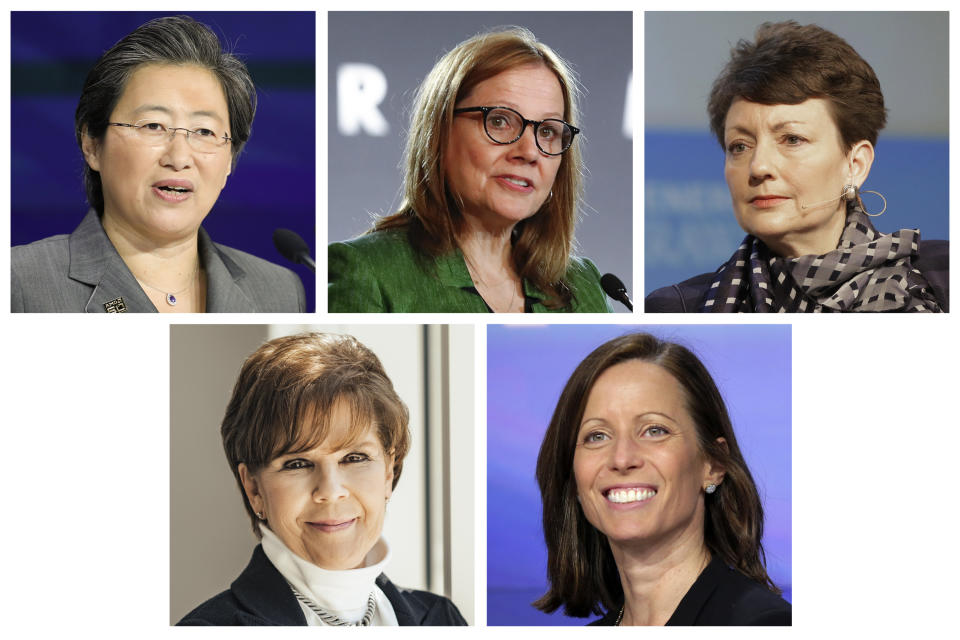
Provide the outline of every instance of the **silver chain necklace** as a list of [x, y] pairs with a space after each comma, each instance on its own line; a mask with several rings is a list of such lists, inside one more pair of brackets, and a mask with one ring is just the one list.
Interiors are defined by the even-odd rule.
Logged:
[[149, 284], [138, 278], [136, 278], [139, 283], [160, 293], [164, 294], [164, 297], [168, 305], [175, 306], [177, 303], [176, 295], [184, 292], [194, 286], [196, 277], [199, 270], [199, 263], [198, 263], [188, 285], [179, 291], [169, 292]]
[[288, 583], [292, 591], [297, 599], [317, 614], [324, 623], [331, 626], [371, 626], [371, 622], [376, 608], [376, 603], [374, 592], [370, 592], [365, 613], [361, 620], [357, 623], [348, 622], [336, 615], [320, 607], [314, 602], [299, 592], [293, 585]]

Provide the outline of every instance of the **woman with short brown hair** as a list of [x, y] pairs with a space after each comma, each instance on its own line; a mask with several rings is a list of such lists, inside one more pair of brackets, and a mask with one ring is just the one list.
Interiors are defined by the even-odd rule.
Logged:
[[[946, 241], [921, 241], [918, 229], [902, 229], [891, 234], [878, 233], [869, 218], [884, 212], [887, 203], [880, 193], [862, 189], [874, 160], [878, 132], [886, 124], [886, 110], [879, 82], [871, 66], [843, 39], [821, 27], [788, 22], [761, 24], [752, 42], [741, 40], [733, 50], [729, 62], [713, 84], [708, 106], [711, 128], [725, 151], [725, 176], [737, 221], [748, 235], [732, 257], [715, 271], [652, 292], [646, 299], [645, 310], [655, 312], [859, 312], [886, 311], [941, 312], [949, 308], [948, 246]], [[861, 194], [874, 193], [878, 205], [869, 213]]]
[[428, 592], [397, 589], [382, 572], [391, 552], [381, 535], [387, 504], [400, 476], [409, 446], [408, 413], [376, 355], [351, 335], [312, 333], [277, 338], [261, 346], [243, 364], [221, 427], [224, 449], [259, 542], [248, 565], [231, 587], [188, 613], [179, 624], [194, 625], [424, 626], [466, 624], [453, 602]]

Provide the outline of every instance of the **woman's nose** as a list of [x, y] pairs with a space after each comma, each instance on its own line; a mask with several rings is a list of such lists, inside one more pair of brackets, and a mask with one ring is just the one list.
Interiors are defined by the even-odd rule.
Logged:
[[512, 145], [515, 151], [513, 156], [528, 162], [539, 158], [540, 152], [536, 144], [536, 136], [533, 125], [526, 126], [519, 139]]
[[193, 151], [187, 139], [188, 133], [185, 129], [175, 129], [170, 132], [170, 138], [165, 142], [164, 152], [160, 160], [162, 165], [169, 167], [175, 170], [181, 170], [191, 166], [193, 155]]
[[315, 475], [316, 477], [313, 492], [313, 498], [315, 502], [334, 501], [346, 497], [348, 493], [340, 473], [335, 470], [318, 470]]
[[610, 463], [612, 469], [620, 471], [626, 471], [644, 466], [644, 460], [641, 446], [631, 438], [627, 437], [619, 437], [614, 443], [611, 453]]
[[774, 176], [774, 151], [770, 149], [768, 144], [761, 142], [756, 144], [750, 159], [750, 179], [752, 184], [757, 184]]

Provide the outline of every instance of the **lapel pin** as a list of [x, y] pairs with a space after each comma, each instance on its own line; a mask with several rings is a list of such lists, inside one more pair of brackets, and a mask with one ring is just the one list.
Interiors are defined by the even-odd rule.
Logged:
[[115, 299], [108, 302], [104, 303], [105, 313], [125, 313], [127, 310], [125, 303], [122, 297], [119, 297]]

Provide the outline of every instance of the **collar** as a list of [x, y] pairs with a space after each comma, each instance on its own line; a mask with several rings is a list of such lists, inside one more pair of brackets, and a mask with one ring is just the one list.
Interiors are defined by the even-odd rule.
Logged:
[[725, 574], [730, 570], [722, 560], [714, 554], [710, 562], [684, 596], [667, 622], [664, 626], [691, 626], [695, 624], [698, 615], [712, 595], [720, 585]]
[[[105, 233], [99, 215], [91, 208], [68, 240], [70, 260], [69, 278], [94, 287], [84, 309], [87, 313], [105, 313], [106, 305], [120, 298], [127, 312], [156, 312], [156, 309]], [[253, 302], [239, 285], [246, 275], [243, 269], [212, 242], [205, 230], [201, 227], [198, 231], [198, 253], [207, 277], [207, 291], [206, 312], [230, 311], [239, 312], [257, 312]]]
[[[303, 610], [291, 591], [284, 577], [266, 556], [261, 544], [254, 549], [250, 562], [242, 573], [231, 585], [231, 591], [242, 607], [256, 623], [283, 626], [306, 626], [306, 620]], [[400, 626], [422, 626], [429, 616], [430, 610], [417, 599], [405, 597], [387, 577], [381, 574], [375, 582], [390, 602]]]
[[[329, 570], [321, 568], [293, 553], [276, 534], [261, 522], [262, 548], [267, 557], [285, 579], [302, 594], [316, 602], [319, 606], [348, 620], [358, 620], [363, 616], [370, 594], [375, 591], [375, 582], [390, 559], [390, 549], [382, 537], [367, 554], [363, 567], [350, 570]], [[378, 603], [378, 616], [390, 618], [381, 609], [383, 603]]]

